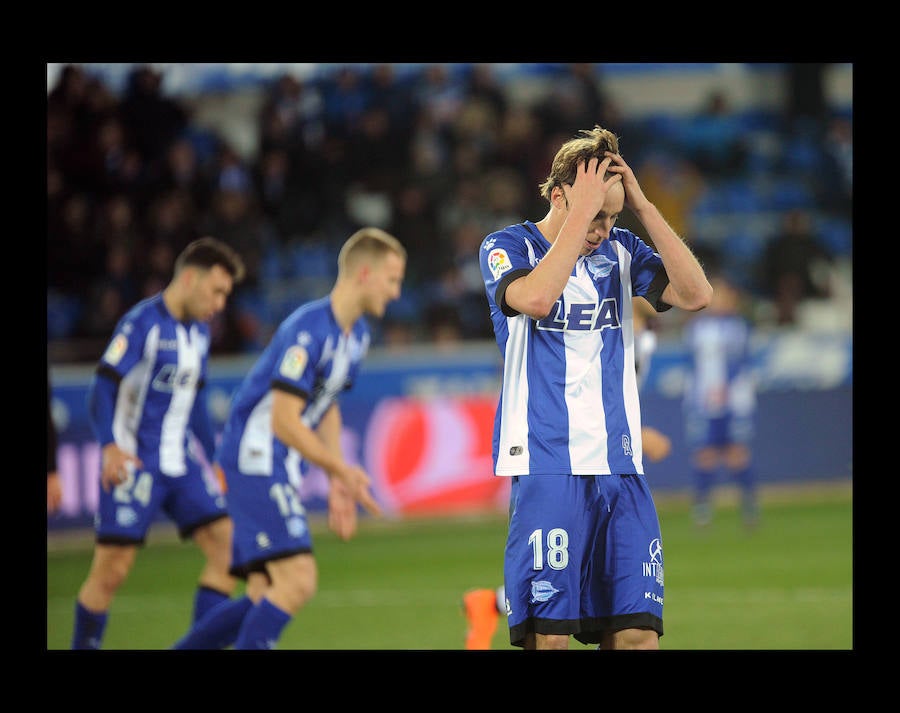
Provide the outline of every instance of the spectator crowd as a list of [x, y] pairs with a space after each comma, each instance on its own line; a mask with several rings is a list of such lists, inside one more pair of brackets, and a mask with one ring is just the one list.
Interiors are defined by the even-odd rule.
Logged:
[[[346, 65], [310, 80], [283, 73], [267, 85], [257, 118], [258, 151], [252, 159], [195, 120], [187, 103], [162, 91], [163, 74], [149, 65], [134, 66], [121, 93], [76, 63], [64, 66], [47, 96], [48, 343], [58, 344], [58, 360], [94, 361], [126, 308], [161, 289], [170, 278], [174, 258], [192, 239], [210, 234], [234, 246], [247, 262], [248, 276], [214, 326], [213, 354], [255, 353], [266, 344], [273, 328], [297, 303], [326, 292], [341, 241], [364, 224], [381, 226], [403, 241], [410, 256], [404, 293], [377, 332], [380, 340], [469, 340], [493, 338], [477, 258], [478, 245], [486, 233], [524, 218], [538, 219], [547, 209], [538, 192], [556, 147], [579, 130], [599, 124], [625, 137], [626, 154], [649, 196], [703, 257], [740, 273], [748, 292], [775, 305], [773, 322], [792, 324], [799, 300], [828, 296], [816, 267], [849, 250], [846, 232], [835, 237], [817, 232], [817, 225], [848, 225], [852, 195], [852, 119], [826, 105], [815, 67], [788, 68], [788, 81], [802, 82], [773, 121], [781, 150], [763, 157], [724, 92], [714, 92], [695, 114], [673, 128], [622, 114], [605, 89], [602, 64], [560, 64], [546, 94], [527, 106], [511, 103], [509, 89], [488, 64], [457, 65], [429, 64], [411, 74], [399, 74], [394, 65]], [[741, 249], [741, 234], [713, 243], [698, 231], [704, 207], [731, 190], [747, 201], [761, 172], [768, 176], [781, 222], [769, 239]]]

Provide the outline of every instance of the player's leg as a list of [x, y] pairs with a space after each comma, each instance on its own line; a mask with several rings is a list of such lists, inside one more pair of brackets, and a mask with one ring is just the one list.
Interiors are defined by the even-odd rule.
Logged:
[[230, 598], [238, 582], [230, 573], [233, 524], [226, 509], [225, 500], [221, 493], [208, 482], [198, 464], [194, 464], [186, 475], [173, 479], [163, 506], [164, 511], [176, 524], [183, 539], [192, 539], [204, 555], [204, 564], [198, 577], [191, 622], [196, 623], [211, 609]]
[[[658, 649], [663, 626], [664, 579], [662, 537], [655, 504], [645, 478], [638, 475], [596, 476], [604, 491], [599, 531], [596, 543], [597, 552], [588, 591], [587, 602], [603, 632], [599, 642], [601, 649]], [[583, 632], [575, 637], [584, 643], [593, 642]]]
[[231, 560], [231, 546], [233, 530], [233, 523], [229, 517], [223, 517], [196, 529], [193, 534], [193, 539], [204, 555], [205, 562], [199, 576], [192, 621], [196, 622], [215, 606], [224, 601], [229, 600], [237, 585], [237, 581], [229, 572]]
[[116, 592], [127, 578], [135, 561], [138, 548], [136, 544], [106, 544], [96, 543], [89, 572], [78, 593], [76, 600], [72, 645], [72, 649], [99, 649], [102, 644], [109, 610]]
[[724, 460], [725, 466], [734, 478], [740, 491], [740, 504], [742, 521], [746, 527], [753, 527], [758, 524], [759, 510], [755, 475], [751, 462], [751, 453], [749, 447], [743, 443], [732, 443], [724, 450]]
[[712, 492], [719, 460], [718, 448], [711, 446], [703, 446], [694, 451], [692, 459], [694, 480], [692, 514], [693, 519], [695, 524], [702, 527], [711, 524], [713, 511], [712, 500]]
[[591, 567], [598, 508], [594, 506], [600, 495], [592, 478], [583, 476], [532, 476], [517, 477], [511, 488], [511, 516], [504, 557], [504, 573], [511, 644], [525, 648], [532, 645], [531, 632], [535, 648], [567, 649], [569, 635], [591, 627], [596, 613], [585, 611], [582, 606], [587, 570]]
[[115, 595], [130, 573], [136, 558], [138, 548], [143, 544], [147, 532], [154, 521], [168, 492], [168, 481], [173, 479], [160, 477], [148, 470], [129, 470], [126, 480], [108, 491], [99, 486], [98, 509], [95, 522], [96, 540], [92, 562], [86, 579], [80, 589], [76, 599], [72, 649], [96, 649], [101, 647], [110, 608]]
[[211, 609], [198, 621], [194, 623], [188, 633], [173, 646], [174, 649], [207, 650], [225, 649], [235, 644], [244, 621], [254, 605], [260, 601], [269, 585], [269, 577], [264, 571], [247, 573], [244, 596], [234, 599], [227, 599]]
[[306, 552], [266, 562], [266, 567], [271, 583], [265, 591], [264, 596], [250, 609], [243, 622], [235, 645], [235, 649], [274, 649], [285, 627], [289, 624], [293, 617], [316, 593], [318, 585], [318, 572], [315, 560], [311, 552]]

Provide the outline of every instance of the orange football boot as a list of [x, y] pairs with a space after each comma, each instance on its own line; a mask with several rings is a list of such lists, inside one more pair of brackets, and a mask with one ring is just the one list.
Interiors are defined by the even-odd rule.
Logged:
[[465, 642], [465, 650], [487, 650], [491, 648], [492, 638], [496, 630], [499, 616], [496, 599], [496, 592], [492, 589], [475, 589], [466, 593], [463, 598], [463, 606], [468, 625]]

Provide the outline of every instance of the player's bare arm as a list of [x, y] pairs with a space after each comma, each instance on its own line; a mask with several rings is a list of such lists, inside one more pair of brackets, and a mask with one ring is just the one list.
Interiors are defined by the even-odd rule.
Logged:
[[[339, 478], [329, 473], [328, 512], [328, 522], [329, 528], [345, 541], [351, 539], [357, 530], [357, 503]], [[329, 409], [323, 417], [318, 428], [318, 433], [331, 452], [339, 456], [341, 452], [340, 436], [342, 428], [342, 420], [339, 407], [335, 402]]]
[[621, 175], [625, 194], [625, 203], [645, 228], [657, 252], [661, 257], [670, 281], [661, 296], [667, 304], [692, 312], [705, 308], [711, 300], [713, 290], [696, 258], [681, 237], [677, 235], [653, 203], [646, 198], [632, 169], [619, 154], [605, 153], [611, 161], [609, 171]]
[[304, 423], [300, 417], [306, 402], [304, 398], [279, 389], [273, 389], [272, 422], [273, 435], [285, 444], [299, 452], [303, 458], [320, 467], [331, 479], [336, 478], [343, 482], [354, 499], [373, 515], [380, 515], [382, 510], [369, 491], [370, 479], [363, 469], [358, 466], [347, 464], [340, 455], [333, 454], [321, 437]]

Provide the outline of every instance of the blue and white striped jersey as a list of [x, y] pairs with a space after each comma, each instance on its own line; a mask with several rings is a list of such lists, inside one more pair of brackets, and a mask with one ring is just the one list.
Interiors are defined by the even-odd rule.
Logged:
[[118, 446], [135, 454], [142, 460], [144, 469], [158, 471], [169, 476], [182, 476], [188, 472], [188, 433], [196, 395], [206, 378], [210, 341], [209, 324], [197, 321], [184, 323], [171, 316], [160, 293], [135, 304], [120, 320], [98, 366], [98, 372], [115, 372], [120, 381], [113, 417], [112, 433]]
[[493, 452], [495, 475], [562, 474], [586, 475], [609, 474], [643, 474], [640, 409], [635, 364], [635, 340], [632, 315], [632, 295], [644, 296], [660, 312], [670, 307], [659, 300], [667, 280], [660, 256], [632, 232], [616, 227], [592, 254], [579, 258], [554, 311], [539, 321], [510, 309], [502, 298], [508, 283], [533, 269], [552, 246], [533, 223], [528, 221], [489, 234], [480, 245], [480, 263], [498, 347], [504, 359], [503, 382], [495, 420]]
[[728, 415], [747, 417], [754, 413], [756, 405], [756, 387], [751, 348], [751, 326], [748, 320], [739, 314], [720, 314], [705, 312], [694, 317], [685, 327], [685, 341], [692, 367], [685, 387], [684, 405], [688, 413], [705, 418], [716, 418]]
[[262, 353], [235, 393], [216, 459], [227, 472], [235, 469], [245, 475], [272, 475], [275, 467], [286, 469], [291, 482], [299, 486], [299, 478], [308, 467], [296, 450], [290, 448], [274, 437], [271, 424], [272, 388], [280, 389], [302, 396], [306, 401], [301, 420], [312, 429], [317, 428], [323, 416], [344, 390], [352, 386], [371, 342], [370, 329], [365, 319], [361, 317], [346, 335], [335, 319], [329, 295], [299, 307], [283, 321]]

